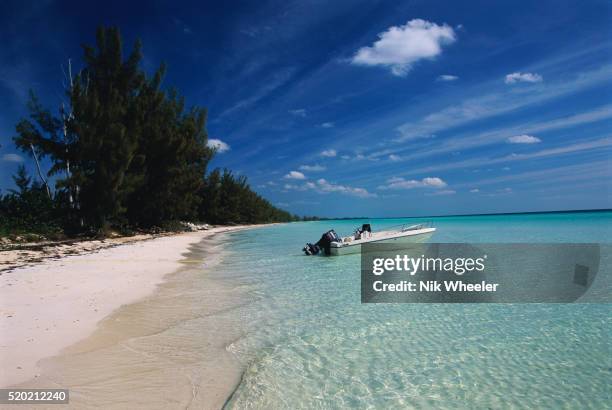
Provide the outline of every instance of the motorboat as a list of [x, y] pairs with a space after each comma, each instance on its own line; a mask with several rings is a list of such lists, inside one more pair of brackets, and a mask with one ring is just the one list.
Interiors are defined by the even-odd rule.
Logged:
[[370, 243], [393, 244], [401, 245], [408, 243], [417, 243], [427, 241], [436, 230], [430, 222], [425, 224], [407, 225], [400, 225], [376, 232], [373, 232], [370, 224], [363, 224], [361, 228], [356, 229], [353, 235], [344, 237], [340, 237], [333, 229], [324, 233], [319, 241], [314, 244], [307, 243], [303, 250], [306, 255], [312, 255], [323, 254], [329, 256], [338, 256], [359, 253], [361, 252], [361, 245]]

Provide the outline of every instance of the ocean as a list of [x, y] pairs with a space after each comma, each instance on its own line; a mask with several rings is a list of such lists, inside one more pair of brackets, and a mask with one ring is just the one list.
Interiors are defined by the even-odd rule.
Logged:
[[[360, 304], [360, 256], [354, 255], [332, 258], [303, 256], [301, 249], [306, 242], [316, 242], [322, 233], [331, 228], [345, 236], [364, 222], [369, 222], [375, 230], [400, 224], [432, 221], [437, 230], [430, 242], [513, 243], [612, 243], [612, 212], [578, 212], [429, 218], [347, 220], [292, 223], [228, 234], [222, 261], [208, 277], [225, 282], [243, 296], [233, 312], [241, 336], [225, 347], [237, 359], [243, 370], [242, 379], [226, 405], [228, 409], [259, 408], [462, 408], [479, 409], [502, 408], [611, 408], [610, 385], [612, 378], [612, 304]], [[603, 255], [601, 270], [608, 274], [611, 266], [609, 255]]]

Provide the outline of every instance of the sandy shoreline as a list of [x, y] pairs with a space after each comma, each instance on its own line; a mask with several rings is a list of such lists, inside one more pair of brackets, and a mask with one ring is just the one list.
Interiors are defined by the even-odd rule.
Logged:
[[0, 275], [5, 271], [27, 266], [33, 266], [52, 259], [57, 259], [64, 258], [68, 256], [81, 255], [100, 251], [100, 250], [153, 239], [157, 239], [168, 236], [175, 236], [178, 234], [168, 233], [162, 233], [158, 234], [139, 234], [131, 236], [124, 236], [101, 239], [78, 239], [58, 241], [48, 241], [25, 243], [16, 243], [8, 245], [4, 244], [0, 248]]
[[[95, 332], [100, 322], [122, 306], [130, 305], [152, 294], [163, 282], [165, 276], [189, 264], [184, 258], [188, 248], [217, 233], [244, 229], [248, 226], [214, 228], [209, 230], [163, 237], [102, 249], [97, 252], [48, 260], [36, 265], [4, 271], [0, 277], [0, 363], [2, 370], [0, 374], [0, 387], [13, 386], [39, 377], [41, 373], [40, 360], [56, 355]], [[114, 336], [121, 339], [120, 332]]]

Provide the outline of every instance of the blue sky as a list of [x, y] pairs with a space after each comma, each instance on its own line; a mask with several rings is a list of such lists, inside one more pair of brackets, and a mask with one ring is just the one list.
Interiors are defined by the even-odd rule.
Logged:
[[303, 1], [237, 2], [230, 7], [219, 2], [151, 2], [146, 6], [111, 1], [92, 9], [84, 2], [35, 1], [30, 4], [8, 0], [0, 6], [0, 188], [11, 188], [11, 175], [22, 160], [34, 172], [31, 160], [11, 146], [15, 123], [24, 115], [28, 88], [32, 88], [47, 106], [56, 108], [62, 99], [62, 66], [71, 57], [77, 67], [81, 57], [80, 43], [93, 43], [96, 25], [119, 25], [128, 45], [140, 37], [144, 43], [144, 67], [151, 72], [162, 60], [169, 65], [164, 85], [178, 87], [189, 103], [209, 107], [208, 135], [222, 148], [212, 164], [247, 175], [253, 188], [277, 205], [299, 214], [330, 216], [399, 216], [574, 209], [612, 208], [612, 6], [606, 1], [472, 2], [436, 1]]

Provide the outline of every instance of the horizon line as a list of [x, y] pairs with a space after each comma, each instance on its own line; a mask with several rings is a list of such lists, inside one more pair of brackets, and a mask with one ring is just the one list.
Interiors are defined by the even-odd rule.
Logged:
[[608, 212], [612, 211], [612, 208], [600, 208], [596, 209], [584, 209], [562, 210], [540, 211], [507, 212], [489, 213], [461, 214], [438, 215], [418, 216], [408, 216], [386, 217], [320, 217], [321, 219], [330, 220], [337, 220], [341, 219], [345, 220], [356, 219], [398, 219], [421, 218], [432, 218], [455, 217], [482, 216], [520, 215], [535, 214], [573, 213], [590, 212]]

